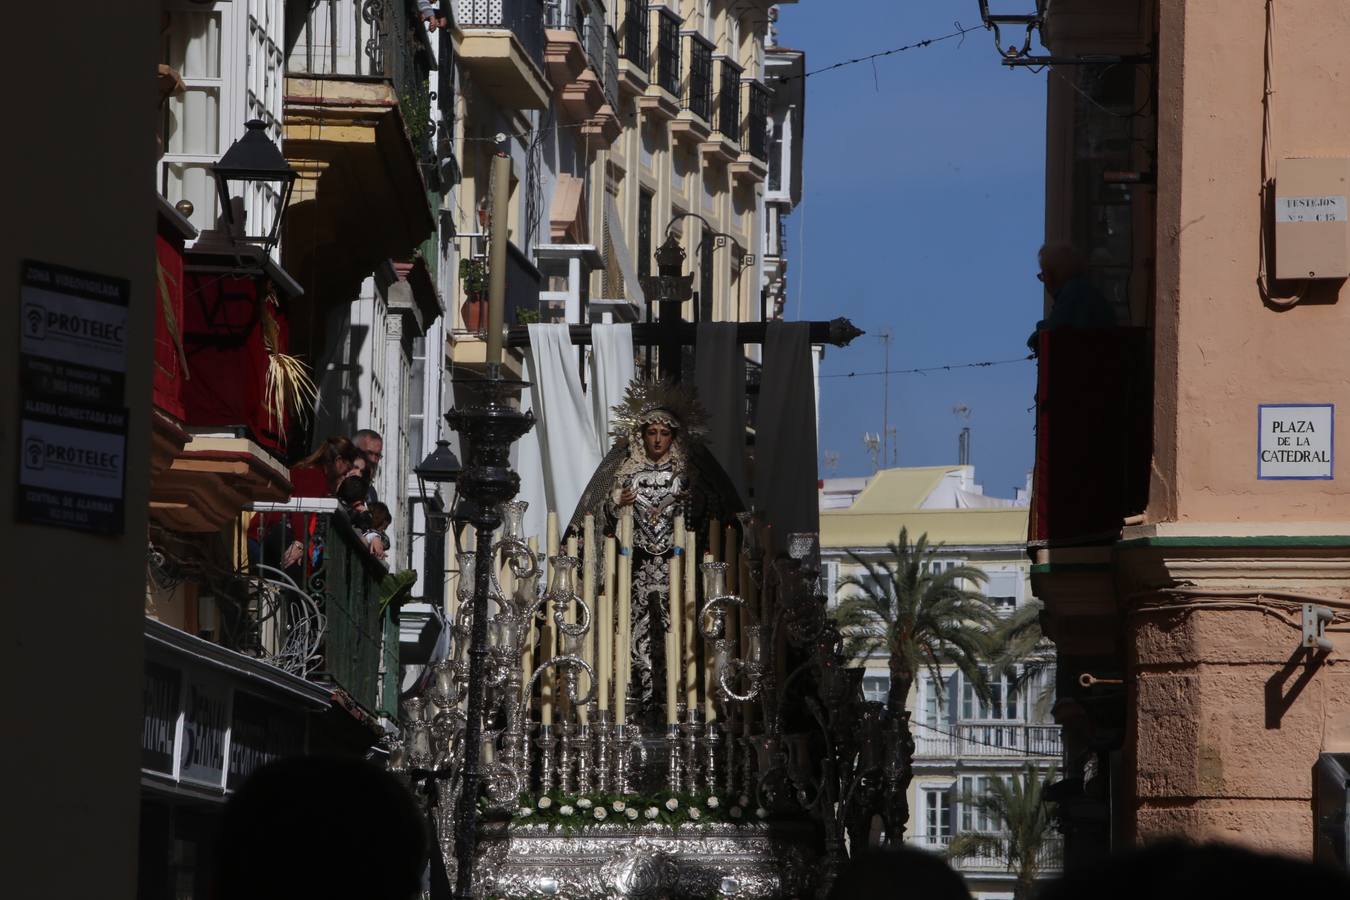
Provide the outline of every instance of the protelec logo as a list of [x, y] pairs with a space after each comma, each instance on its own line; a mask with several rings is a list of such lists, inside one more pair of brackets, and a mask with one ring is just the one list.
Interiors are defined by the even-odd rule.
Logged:
[[45, 468], [46, 450], [44, 442], [38, 438], [30, 438], [25, 442], [24, 453], [25, 468], [40, 470]]
[[44, 308], [37, 304], [30, 303], [25, 305], [23, 315], [29, 337], [40, 340], [46, 337], [46, 325]]

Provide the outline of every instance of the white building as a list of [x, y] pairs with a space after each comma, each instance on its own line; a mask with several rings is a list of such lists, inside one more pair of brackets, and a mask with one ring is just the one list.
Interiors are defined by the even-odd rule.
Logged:
[[[911, 543], [924, 534], [936, 549], [935, 567], [971, 566], [985, 572], [984, 594], [999, 612], [1010, 613], [1030, 602], [1030, 565], [1024, 551], [1028, 512], [1024, 502], [985, 497], [971, 466], [883, 469], [869, 478], [828, 479], [823, 485], [821, 509], [821, 554], [827, 594], [837, 604], [841, 578], [867, 572], [852, 559], [890, 558], [888, 547], [906, 527]], [[956, 835], [971, 831], [997, 833], [1002, 827], [965, 799], [986, 793], [991, 779], [1010, 777], [1028, 763], [1043, 771], [1059, 763], [1061, 753], [1060, 728], [1051, 722], [1047, 686], [1053, 684], [1053, 666], [1047, 661], [1019, 691], [1011, 679], [993, 685], [989, 702], [979, 697], [954, 666], [942, 666], [942, 684], [925, 672], [918, 678], [908, 704], [916, 747], [907, 842], [940, 853]], [[1004, 860], [990, 855], [952, 859], [978, 899], [1011, 898], [1012, 878]], [[862, 687], [867, 699], [885, 703], [890, 680], [885, 656], [868, 659]], [[1060, 841], [1056, 835], [1047, 849], [1043, 873], [1058, 871]]]

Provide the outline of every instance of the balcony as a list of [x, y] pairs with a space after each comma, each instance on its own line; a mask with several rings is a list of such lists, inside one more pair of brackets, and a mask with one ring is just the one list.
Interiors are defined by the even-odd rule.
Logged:
[[[952, 867], [960, 872], [979, 873], [1011, 872], [1007, 855], [986, 851], [954, 857], [950, 857], [949, 848], [954, 839], [952, 835], [917, 834], [907, 840], [911, 845], [930, 852], [948, 856]], [[1063, 837], [1053, 836], [1042, 845], [1037, 854], [1037, 868], [1046, 878], [1063, 870]], [[1011, 835], [994, 831], [988, 836], [1007, 842]]]
[[[503, 320], [507, 327], [522, 324], [521, 313], [534, 314], [540, 312], [542, 277], [538, 268], [533, 265], [526, 254], [513, 243], [507, 243], [506, 294]], [[481, 374], [486, 372], [486, 345], [484, 333], [462, 330], [462, 326], [453, 333], [455, 367]], [[512, 377], [519, 377], [521, 364], [518, 355], [508, 352], [503, 359], [503, 369]]]
[[700, 149], [705, 159], [715, 162], [728, 163], [736, 161], [740, 155], [740, 138], [743, 126], [741, 115], [741, 82], [742, 68], [727, 57], [716, 57], [718, 88], [713, 111], [713, 132], [710, 140], [700, 145]]
[[158, 226], [156, 239], [157, 275], [155, 311], [156, 315], [154, 353], [152, 429], [150, 470], [152, 481], [170, 466], [190, 437], [182, 426], [185, 413], [182, 403], [182, 387], [186, 373], [182, 339], [182, 323], [184, 303], [184, 256], [186, 240], [196, 238], [197, 230], [161, 197], [156, 194], [159, 207]]
[[1142, 512], [1147, 503], [1152, 444], [1152, 381], [1148, 363], [1149, 333], [1140, 327], [1085, 330], [1070, 329], [1039, 332], [1036, 451], [1029, 541], [1050, 546], [1109, 542], [1118, 539], [1126, 516]]
[[617, 43], [613, 31], [606, 24], [605, 7], [597, 0], [561, 0], [560, 4], [549, 8], [546, 23], [546, 64], [565, 118], [569, 121], [583, 123], [582, 133], [602, 139], [607, 144], [616, 138], [621, 130], [617, 114]]
[[1024, 763], [1030, 755], [1042, 757], [1047, 761], [1060, 758], [1062, 751], [1061, 728], [1057, 725], [1030, 725], [997, 722], [930, 726], [915, 722], [915, 760], [950, 760], [970, 758], [989, 759], [1007, 758], [1015, 760], [1019, 764]]
[[[296, 675], [333, 685], [363, 710], [392, 717], [396, 714], [397, 680], [381, 685], [382, 668], [386, 679], [396, 678], [397, 666], [382, 666], [383, 656], [398, 649], [397, 610], [414, 581], [409, 572], [393, 573], [371, 553], [363, 536], [333, 499], [303, 498], [286, 503], [254, 505], [260, 516], [249, 543], [249, 565], [241, 576], [244, 597], [226, 612], [224, 633], [235, 650], [257, 656]], [[302, 535], [303, 550], [298, 561], [287, 567], [281, 555], [296, 532]]]
[[646, 91], [650, 83], [648, 72], [650, 65], [650, 28], [651, 16], [645, 0], [624, 0], [623, 18], [619, 31], [619, 58], [617, 62], [618, 86], [626, 95], [641, 95]]
[[745, 117], [740, 142], [740, 156], [729, 167], [734, 178], [748, 184], [762, 183], [768, 173], [768, 123], [771, 94], [768, 88], [758, 81], [747, 80], [743, 81]]
[[500, 105], [512, 109], [547, 109], [550, 99], [549, 85], [545, 75], [546, 60], [545, 55], [544, 0], [455, 0], [454, 26], [459, 44], [459, 62], [472, 73], [476, 84]]
[[677, 14], [663, 6], [654, 8], [651, 14], [656, 24], [656, 50], [651, 56], [650, 81], [644, 93], [638, 97], [638, 108], [656, 119], [671, 120], [680, 112], [681, 60], [681, 19]]
[[435, 61], [426, 35], [409, 0], [391, 0], [375, 5], [346, 0], [325, 0], [313, 6], [288, 57], [285, 90], [283, 151], [298, 175], [284, 224], [283, 250], [286, 268], [305, 284], [312, 303], [346, 302], [364, 277], [389, 259], [407, 259], [435, 228], [427, 190], [439, 178], [428, 82]]
[[672, 136], [695, 144], [707, 141], [711, 133], [711, 125], [713, 118], [713, 73], [712, 68], [713, 44], [697, 32], [687, 31], [681, 33], [687, 61], [683, 81], [680, 112], [670, 124]]

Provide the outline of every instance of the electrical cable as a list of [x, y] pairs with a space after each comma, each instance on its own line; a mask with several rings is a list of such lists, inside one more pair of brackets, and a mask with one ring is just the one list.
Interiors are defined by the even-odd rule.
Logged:
[[1022, 357], [999, 360], [965, 363], [958, 363], [898, 370], [821, 374], [819, 378], [848, 378], [883, 375], [890, 376], [908, 374], [924, 374], [970, 368], [985, 368], [1016, 363], [1031, 361], [1036, 358], [1032, 355]]
[[925, 48], [937, 43], [963, 37], [970, 32], [982, 30], [984, 26], [964, 27], [958, 21], [954, 23], [956, 30], [950, 33], [867, 55], [842, 61], [817, 69], [799, 74], [775, 76], [774, 81], [784, 83], [799, 79], [804, 79], [815, 75], [893, 55], [910, 50]]

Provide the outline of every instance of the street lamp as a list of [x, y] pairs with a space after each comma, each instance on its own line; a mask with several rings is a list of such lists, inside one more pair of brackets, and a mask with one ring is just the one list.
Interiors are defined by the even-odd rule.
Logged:
[[[280, 226], [297, 174], [267, 135], [263, 120], [254, 119], [247, 122], [245, 135], [234, 142], [212, 169], [216, 183], [224, 222], [230, 233], [238, 240], [260, 246], [266, 253], [275, 247], [280, 233]], [[266, 202], [259, 209], [258, 222], [247, 222], [248, 200], [252, 192], [261, 192]]]
[[[436, 490], [436, 485], [456, 482], [462, 470], [460, 462], [449, 446], [449, 442], [443, 439], [436, 442], [436, 448], [420, 463], [413, 470], [417, 478], [420, 494], [425, 504], [430, 504], [432, 495]], [[434, 516], [440, 521], [438, 526], [432, 526], [433, 513], [427, 511], [428, 529], [437, 528], [441, 534], [445, 534], [447, 518], [442, 508]], [[428, 490], [428, 484], [432, 485], [431, 493]]]

